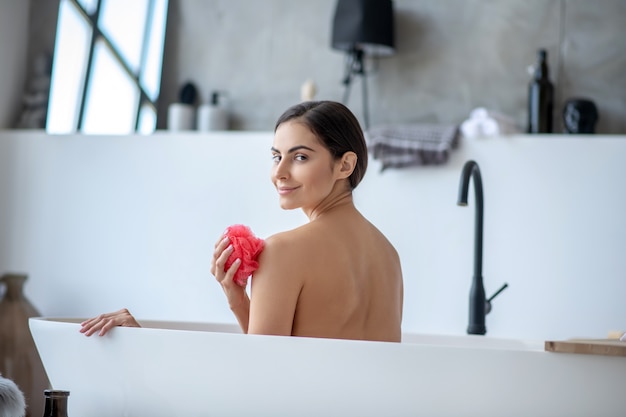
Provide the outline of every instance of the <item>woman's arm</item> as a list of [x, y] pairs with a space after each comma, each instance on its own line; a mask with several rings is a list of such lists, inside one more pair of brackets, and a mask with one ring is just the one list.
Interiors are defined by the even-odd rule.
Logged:
[[245, 290], [245, 288], [237, 284], [233, 278], [241, 263], [240, 259], [235, 260], [228, 270], [224, 271], [226, 262], [234, 250], [227, 237], [222, 237], [215, 245], [211, 267], [211, 272], [220, 284], [227, 298], [231, 310], [234, 313], [241, 328], [244, 333], [248, 333], [249, 318], [250, 310], [250, 300]]
[[291, 335], [298, 300], [303, 284], [303, 263], [297, 247], [285, 234], [271, 236], [265, 242], [265, 247], [259, 258], [259, 268], [254, 273], [251, 282], [251, 294], [248, 333], [253, 334], [280, 335]]
[[236, 305], [237, 306], [230, 305], [231, 310], [235, 315], [240, 326], [243, 332], [244, 333], [248, 333], [249, 322], [250, 308], [250, 300], [245, 292], [245, 295], [240, 304]]

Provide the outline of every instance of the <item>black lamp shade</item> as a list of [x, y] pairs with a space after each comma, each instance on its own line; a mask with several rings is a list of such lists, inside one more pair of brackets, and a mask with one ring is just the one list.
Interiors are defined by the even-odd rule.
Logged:
[[394, 21], [392, 0], [338, 0], [333, 21], [332, 38], [332, 48], [346, 51], [361, 50], [366, 54], [375, 56], [392, 55], [394, 51]]

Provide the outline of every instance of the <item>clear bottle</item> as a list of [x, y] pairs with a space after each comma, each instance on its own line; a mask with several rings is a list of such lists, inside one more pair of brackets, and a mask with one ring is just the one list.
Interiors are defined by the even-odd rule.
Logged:
[[553, 110], [554, 88], [549, 78], [549, 70], [547, 62], [547, 53], [545, 49], [539, 49], [537, 53], [537, 63], [535, 69], [533, 78], [529, 86], [528, 97], [528, 133], [552, 133], [553, 129]]
[[45, 402], [45, 406], [44, 410], [43, 417], [68, 417], [67, 406], [69, 394], [69, 391], [59, 390], [44, 390]]

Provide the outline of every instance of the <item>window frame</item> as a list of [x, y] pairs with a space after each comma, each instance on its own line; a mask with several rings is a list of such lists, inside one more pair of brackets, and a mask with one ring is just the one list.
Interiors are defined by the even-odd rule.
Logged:
[[[115, 62], [128, 77], [132, 84], [137, 90], [139, 95], [134, 112], [134, 120], [133, 133], [142, 132], [141, 114], [146, 106], [153, 112], [155, 121], [153, 131], [156, 130], [156, 124], [158, 108], [158, 102], [160, 95], [160, 85], [156, 90], [155, 98], [151, 98], [146, 88], [142, 84], [142, 76], [147, 62], [150, 49], [150, 36], [155, 17], [156, 0], [147, 0], [146, 23], [144, 27], [138, 66], [136, 72], [123, 56], [121, 51], [100, 27], [99, 22], [104, 0], [97, 0], [93, 13], [85, 9], [79, 0], [60, 0], [67, 1], [82, 17], [88, 26], [87, 33], [91, 32], [91, 38], [88, 44], [88, 48], [85, 58], [85, 70], [82, 85], [78, 82], [79, 88], [82, 88], [77, 105], [76, 111], [77, 115], [73, 129], [76, 133], [83, 131], [89, 92], [89, 88], [95, 68], [94, 59], [96, 45], [100, 40], [110, 52]], [[169, 6], [169, 0], [164, 0], [165, 15], [163, 31], [161, 62], [158, 79], [162, 76], [164, 48], [167, 25], [167, 18]]]

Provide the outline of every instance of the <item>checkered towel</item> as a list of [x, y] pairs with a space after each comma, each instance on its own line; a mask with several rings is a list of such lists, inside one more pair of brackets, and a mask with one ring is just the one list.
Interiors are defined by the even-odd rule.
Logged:
[[458, 145], [459, 127], [455, 125], [412, 124], [410, 125], [382, 126], [371, 128], [366, 134], [366, 141], [374, 159], [381, 160], [382, 164], [381, 171], [390, 168], [398, 168], [423, 165], [437, 165], [447, 162], [450, 150], [454, 149]]

